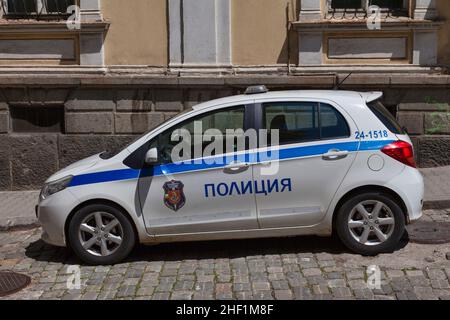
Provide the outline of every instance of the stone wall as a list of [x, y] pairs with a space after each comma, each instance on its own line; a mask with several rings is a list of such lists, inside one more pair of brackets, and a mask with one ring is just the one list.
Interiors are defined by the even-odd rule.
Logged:
[[[169, 118], [199, 102], [239, 93], [248, 83], [242, 79], [242, 85], [182, 86], [143, 86], [132, 89], [128, 86], [79, 88], [51, 88], [21, 87], [0, 89], [0, 191], [33, 189], [40, 188], [43, 182], [56, 171], [78, 160], [105, 150], [118, 150], [141, 134], [150, 130]], [[449, 115], [450, 88], [403, 88], [385, 88], [385, 104], [397, 113], [398, 119], [407, 129], [414, 141], [419, 165], [425, 167], [444, 165], [450, 165], [450, 144]], [[59, 106], [65, 109], [65, 133], [38, 134], [34, 133], [20, 134], [12, 132], [9, 111], [10, 106], [29, 106], [38, 108], [43, 105]], [[288, 85], [280, 83], [276, 88], [291, 89], [299, 89], [299, 85]], [[362, 88], [357, 85], [348, 85], [346, 89], [367, 91], [373, 88]]]
[[[167, 88], [117, 89], [113, 88], [91, 89], [69, 89], [7, 88], [0, 90], [0, 191], [33, 189], [40, 188], [45, 180], [56, 171], [84, 158], [106, 150], [119, 150], [138, 136], [154, 128], [166, 120], [187, 108], [199, 102], [231, 94], [232, 90], [222, 89], [205, 90], [200, 88], [174, 89]], [[42, 134], [34, 133], [20, 134], [12, 132], [8, 106], [30, 106], [38, 108], [44, 104], [58, 106], [65, 108], [65, 133], [50, 133]]]

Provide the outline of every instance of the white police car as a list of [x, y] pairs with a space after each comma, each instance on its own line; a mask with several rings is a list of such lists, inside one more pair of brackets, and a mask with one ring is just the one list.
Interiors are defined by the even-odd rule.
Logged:
[[[70, 246], [83, 261], [93, 264], [111, 264], [124, 260], [137, 243], [152, 243], [308, 235], [330, 236], [334, 231], [349, 249], [360, 254], [371, 255], [393, 250], [404, 233], [405, 225], [421, 217], [424, 187], [422, 176], [415, 167], [411, 140], [379, 100], [383, 94], [377, 92], [363, 93], [339, 91], [291, 91], [269, 92], [263, 86], [249, 88], [245, 94], [203, 103], [168, 121], [115, 154], [102, 153], [80, 161], [58, 172], [49, 178], [42, 190], [37, 214], [43, 228], [43, 241], [58, 246]], [[231, 139], [218, 137], [228, 129], [261, 132], [278, 132], [278, 139], [270, 138], [267, 144], [260, 135], [255, 143], [238, 144], [231, 138], [233, 148], [219, 152], [221, 144]], [[174, 150], [179, 147], [172, 134], [182, 129], [193, 133], [198, 123], [202, 124], [201, 133], [213, 130], [209, 137], [191, 144], [193, 154], [185, 149], [183, 161], [173, 161]], [[217, 148], [206, 156], [211, 149], [212, 141]]]

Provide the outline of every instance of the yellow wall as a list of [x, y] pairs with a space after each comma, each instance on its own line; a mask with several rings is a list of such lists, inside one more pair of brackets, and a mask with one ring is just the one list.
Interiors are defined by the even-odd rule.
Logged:
[[439, 63], [443, 64], [450, 65], [450, 0], [439, 0], [437, 4], [438, 6], [439, 13], [442, 18], [446, 20], [439, 33]]
[[107, 0], [102, 2], [102, 11], [104, 19], [111, 23], [105, 39], [105, 59], [106, 65], [138, 65], [167, 66], [168, 62], [168, 40], [166, 4], [166, 0]]
[[[286, 64], [288, 60], [288, 40], [286, 28], [287, 15], [286, 10], [287, 4], [290, 3], [289, 19], [292, 21], [296, 20], [297, 10], [297, 0], [233, 0], [232, 5], [232, 52], [234, 65], [263, 65]], [[290, 31], [291, 63], [297, 63], [298, 48], [296, 32]]]

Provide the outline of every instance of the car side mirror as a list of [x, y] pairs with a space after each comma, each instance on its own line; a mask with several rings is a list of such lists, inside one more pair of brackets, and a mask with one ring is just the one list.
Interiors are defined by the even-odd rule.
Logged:
[[145, 164], [149, 165], [153, 165], [158, 163], [158, 150], [156, 147], [148, 150], [145, 156]]

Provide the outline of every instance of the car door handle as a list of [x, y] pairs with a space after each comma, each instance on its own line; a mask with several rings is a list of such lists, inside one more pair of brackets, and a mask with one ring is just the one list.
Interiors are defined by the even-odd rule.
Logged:
[[249, 169], [249, 164], [240, 162], [232, 162], [224, 168], [224, 173], [229, 174], [236, 174], [244, 172]]
[[347, 157], [349, 153], [348, 151], [343, 151], [336, 149], [331, 149], [326, 153], [322, 155], [322, 159], [327, 161], [331, 161], [343, 159]]

